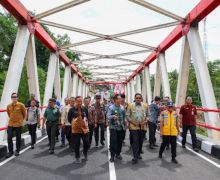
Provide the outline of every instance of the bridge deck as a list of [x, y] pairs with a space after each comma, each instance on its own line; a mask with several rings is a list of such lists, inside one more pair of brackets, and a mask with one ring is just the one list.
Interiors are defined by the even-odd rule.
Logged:
[[[1, 179], [8, 180], [14, 179], [31, 180], [47, 179], [60, 180], [68, 180], [72, 179], [83, 180], [100, 180], [109, 179], [114, 180], [113, 176], [109, 177], [109, 167], [107, 147], [92, 148], [89, 154], [89, 161], [81, 164], [73, 164], [73, 153], [70, 153], [69, 148], [61, 148], [58, 144], [54, 155], [48, 155], [47, 139], [37, 144], [34, 150], [29, 149], [19, 156], [4, 164], [0, 169]], [[122, 152], [123, 160], [121, 161], [117, 160], [114, 164], [116, 169], [111, 169], [111, 171], [115, 171], [117, 180], [141, 180], [145, 179], [152, 180], [197, 180], [195, 179], [204, 180], [215, 180], [220, 178], [220, 169], [217, 167], [191, 152], [180, 147], [177, 148], [178, 157], [179, 164], [175, 165], [170, 162], [170, 152], [166, 151], [162, 160], [158, 158], [158, 151], [159, 147], [155, 150], [150, 150], [146, 148], [147, 142], [144, 143], [144, 149], [143, 159], [136, 165], [131, 165], [131, 153], [129, 150], [129, 143], [127, 137], [126, 143], [123, 147], [123, 154]], [[220, 163], [217, 159], [216, 163]], [[205, 155], [209, 158], [209, 156]]]

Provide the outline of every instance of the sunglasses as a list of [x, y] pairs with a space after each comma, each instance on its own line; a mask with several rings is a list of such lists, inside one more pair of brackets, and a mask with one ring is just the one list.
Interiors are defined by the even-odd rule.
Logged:
[[141, 98], [134, 98], [137, 99], [143, 99]]

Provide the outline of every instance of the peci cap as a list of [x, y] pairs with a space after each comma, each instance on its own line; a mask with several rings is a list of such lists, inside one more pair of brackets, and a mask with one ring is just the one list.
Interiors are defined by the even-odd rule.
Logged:
[[95, 97], [95, 99], [101, 99], [101, 95], [97, 94]]
[[50, 97], [49, 102], [56, 102], [56, 99], [52, 98], [51, 99]]
[[168, 107], [173, 107], [174, 105], [175, 104], [171, 101], [168, 101], [167, 104]]

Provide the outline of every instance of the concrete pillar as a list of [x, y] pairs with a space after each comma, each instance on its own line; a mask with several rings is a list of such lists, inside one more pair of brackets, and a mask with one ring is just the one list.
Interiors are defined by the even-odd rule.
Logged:
[[151, 104], [152, 99], [153, 100], [151, 88], [151, 84], [150, 75], [149, 66], [146, 66], [144, 70], [145, 83], [146, 87], [145, 86], [146, 90], [147, 98], [147, 103], [150, 104]]
[[161, 78], [160, 67], [159, 63], [160, 64], [159, 60], [157, 58], [156, 73], [155, 71], [154, 84], [154, 89], [153, 98], [156, 96], [160, 96], [161, 84]]
[[160, 68], [161, 76], [163, 91], [163, 96], [169, 96], [172, 100], [171, 96], [170, 87], [168, 74], [166, 64], [165, 55], [166, 54], [162, 53], [160, 54], [158, 59], [160, 63], [159, 62]]
[[[202, 106], [208, 108], [213, 109], [217, 109], [217, 106], [213, 88], [208, 69], [204, 54], [202, 45], [201, 41], [197, 27], [191, 27], [189, 32], [187, 36], [188, 38], [190, 48], [194, 65], [200, 94], [202, 102]], [[205, 117], [206, 124], [216, 127], [220, 127], [220, 118], [218, 113], [210, 112], [206, 112], [208, 113], [204, 113]], [[208, 133], [209, 137], [214, 138], [212, 139], [220, 140], [220, 134], [218, 131], [212, 130], [208, 130]]]
[[47, 106], [48, 104], [49, 99], [52, 97], [53, 91], [54, 79], [55, 81], [56, 68], [58, 57], [56, 53], [51, 53], [50, 56], [48, 68], [46, 83], [45, 88], [44, 95], [43, 106]]
[[72, 86], [69, 86], [70, 81], [71, 83], [70, 79], [71, 75], [71, 71], [69, 66], [67, 66], [65, 67], [64, 78], [63, 86], [62, 95], [62, 104], [64, 104], [64, 100], [67, 96], [68, 98], [68, 94], [69, 88]]
[[79, 83], [77, 95], [80, 96], [84, 95], [82, 94], [83, 86], [82, 88], [83, 84], [83, 83], [82, 79], [79, 78]]
[[[30, 35], [30, 33], [27, 27], [25, 26], [19, 26], [14, 46], [12, 53], [10, 62], [3, 90], [0, 105], [0, 109], [6, 109], [7, 105], [11, 102], [11, 94], [18, 91], [19, 84], [21, 76], [23, 66], [24, 62], [24, 58], [26, 53], [27, 48]], [[6, 113], [0, 113], [0, 127], [6, 127], [8, 124], [8, 117]], [[0, 131], [0, 143], [4, 139], [5, 133], [7, 131]]]
[[189, 75], [189, 71], [190, 65], [191, 54], [189, 46], [189, 44], [188, 40], [186, 36], [185, 35], [182, 39], [182, 47], [180, 63], [179, 70], [178, 82], [177, 86], [176, 97], [176, 106], [180, 106], [184, 104], [185, 104], [185, 100], [187, 91], [187, 87]]
[[40, 99], [39, 82], [38, 75], [37, 62], [36, 57], [35, 42], [34, 35], [32, 34], [29, 39], [26, 55], [26, 59], [27, 75], [28, 81], [29, 93], [35, 94], [35, 98], [40, 102], [41, 98]]
[[60, 75], [60, 71], [59, 58], [57, 58], [56, 65], [55, 77], [54, 84], [54, 93], [57, 97], [57, 100], [60, 101], [61, 101], [61, 84]]
[[78, 75], [74, 73], [73, 75], [72, 86], [73, 87], [72, 90], [73, 88], [72, 95], [74, 97], [76, 97], [78, 94]]
[[140, 74], [137, 74], [136, 79], [136, 93], [141, 93], [142, 92], [141, 89], [141, 83]]

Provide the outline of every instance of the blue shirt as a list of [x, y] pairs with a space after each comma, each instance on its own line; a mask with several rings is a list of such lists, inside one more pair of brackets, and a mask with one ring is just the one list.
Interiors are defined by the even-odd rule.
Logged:
[[160, 111], [159, 107], [158, 106], [154, 101], [152, 104], [151, 102], [150, 109], [150, 120], [148, 121], [155, 123], [157, 123]]

